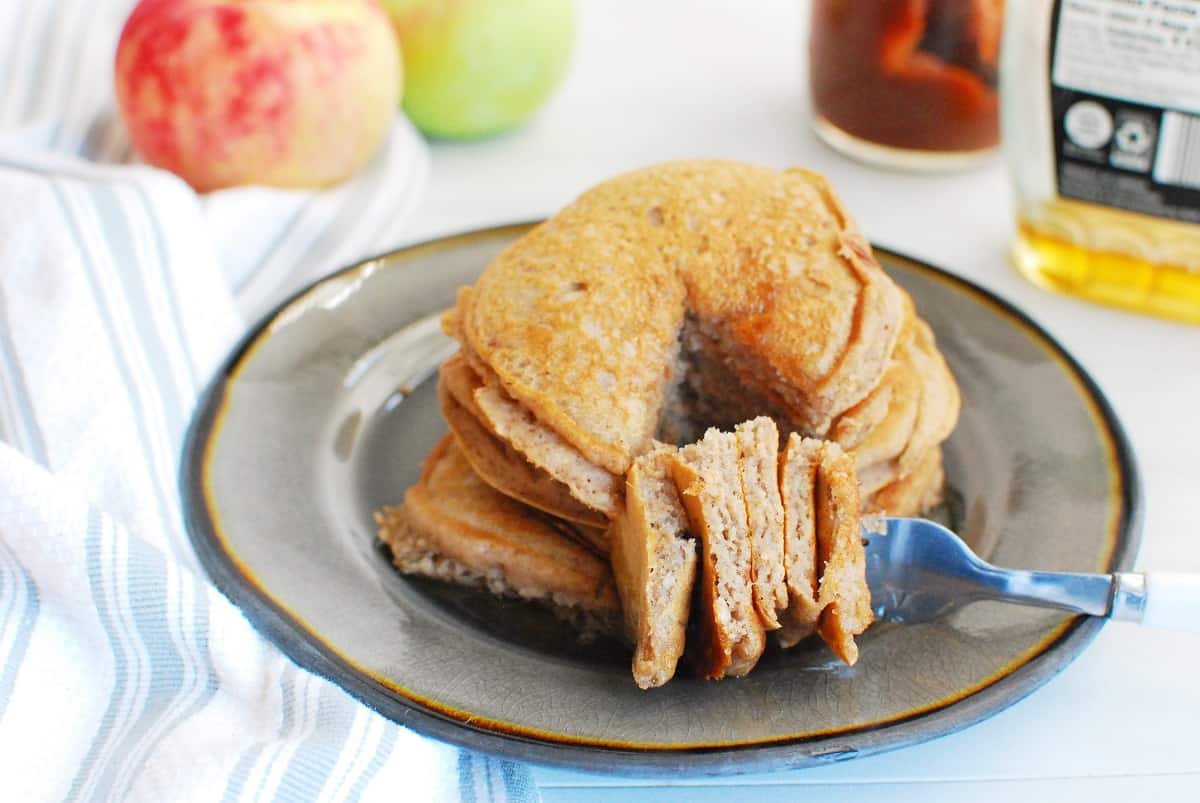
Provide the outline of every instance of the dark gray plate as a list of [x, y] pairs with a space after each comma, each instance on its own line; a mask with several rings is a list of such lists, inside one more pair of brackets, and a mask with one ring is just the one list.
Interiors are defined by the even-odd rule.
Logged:
[[[396, 575], [376, 546], [371, 512], [401, 499], [428, 450], [444, 431], [429, 378], [454, 345], [440, 334], [436, 317], [499, 249], [528, 228], [522, 225], [470, 233], [387, 254], [326, 278], [282, 305], [250, 334], [214, 379], [197, 411], [183, 455], [182, 492], [194, 546], [218, 586], [278, 645], [300, 664], [331, 679], [382, 714], [440, 739], [528, 761], [626, 773], [677, 772], [728, 773], [805, 766], [860, 756], [933, 738], [982, 720], [1033, 691], [1070, 662], [1098, 632], [1102, 621], [982, 602], [933, 625], [875, 626], [861, 638], [861, 659], [853, 669], [841, 665], [817, 642], [786, 653], [769, 651], [750, 677], [711, 684], [682, 675], [660, 690], [641, 692], [631, 681], [625, 649], [610, 642], [580, 647], [549, 617], [528, 607]], [[1130, 451], [1108, 404], [1084, 372], [1048, 335], [1011, 307], [961, 279], [880, 249], [882, 264], [912, 295], [934, 330], [964, 392], [963, 418], [946, 448], [953, 526], [989, 560], [1010, 567], [1104, 572], [1130, 569], [1138, 541], [1138, 487]]]

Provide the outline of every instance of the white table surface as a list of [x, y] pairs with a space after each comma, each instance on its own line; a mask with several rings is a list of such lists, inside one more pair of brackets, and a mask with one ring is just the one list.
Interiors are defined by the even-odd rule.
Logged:
[[[427, 199], [410, 223], [409, 242], [476, 227], [545, 216], [600, 179], [639, 165], [682, 157], [719, 156], [780, 166], [803, 165], [828, 175], [870, 239], [966, 276], [1019, 306], [1057, 337], [1091, 373], [1120, 415], [1136, 450], [1144, 480], [1145, 522], [1140, 568], [1200, 571], [1200, 532], [1195, 513], [1200, 496], [1200, 329], [1121, 313], [1046, 293], [1026, 283], [1009, 267], [1010, 197], [1001, 163], [962, 175], [924, 176], [885, 172], [858, 165], [826, 149], [810, 132], [803, 52], [805, 3], [787, 1], [580, 0], [577, 50], [572, 69], [555, 97], [529, 126], [510, 135], [477, 144], [436, 144]], [[546, 800], [736, 800], [763, 795], [862, 801], [1125, 800], [1200, 801], [1200, 681], [1200, 636], [1109, 624], [1080, 659], [1039, 691], [979, 726], [912, 748], [815, 770], [713, 779], [679, 779], [669, 790], [660, 783], [547, 769], [536, 771]]]

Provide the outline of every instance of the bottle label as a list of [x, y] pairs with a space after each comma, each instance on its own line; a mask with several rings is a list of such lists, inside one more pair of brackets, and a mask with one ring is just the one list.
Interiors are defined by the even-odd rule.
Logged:
[[1177, 221], [1200, 222], [1200, 0], [1057, 0], [1053, 10], [1051, 46], [1051, 109], [1053, 117], [1058, 195]]

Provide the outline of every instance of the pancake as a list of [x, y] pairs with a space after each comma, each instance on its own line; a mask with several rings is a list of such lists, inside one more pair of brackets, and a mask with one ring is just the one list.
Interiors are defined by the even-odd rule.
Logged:
[[650, 451], [635, 460], [627, 475], [624, 505], [608, 530], [612, 546], [612, 564], [624, 616], [626, 634], [635, 646], [631, 673], [641, 689], [661, 686], [673, 677], [685, 646], [685, 634], [696, 569], [696, 542], [688, 536], [686, 515], [670, 476], [674, 448], [657, 443]]
[[[888, 370], [872, 393], [834, 422], [830, 436], [846, 448], [853, 448], [862, 497], [865, 503], [887, 486], [897, 486], [889, 495], [893, 505], [903, 501], [903, 515], [913, 515], [925, 508], [912, 506], [923, 499], [939, 499], [938, 489], [928, 487], [929, 473], [908, 479], [937, 443], [944, 439], [955, 426], [960, 402], [957, 387], [927, 325], [914, 316], [906, 321]], [[608, 517], [575, 501], [567, 487], [510, 448], [502, 449], [478, 436], [468, 439], [460, 435], [466, 452], [479, 472], [497, 488], [554, 515], [595, 527], [603, 527]], [[687, 378], [690, 412], [717, 426], [735, 427], [730, 421], [758, 408], [782, 416], [770, 402], [740, 390], [734, 376], [717, 360], [706, 356], [689, 358]], [[483, 385], [461, 355], [454, 356], [442, 371], [460, 389], [458, 395], [475, 407], [473, 392]], [[572, 449], [566, 463], [580, 468], [572, 476], [574, 483], [607, 479]], [[514, 480], [504, 473], [502, 461], [492, 460], [496, 467], [483, 466], [486, 452], [504, 452], [524, 483], [520, 493], [511, 487]], [[673, 433], [687, 438], [695, 429], [694, 418], [678, 425]], [[486, 432], [485, 424], [478, 421], [477, 432]], [[541, 428], [525, 417], [527, 427]], [[570, 450], [550, 432], [548, 437]], [[770, 616], [763, 615], [764, 622], [771, 624]], [[552, 493], [533, 489], [554, 489]]]
[[[667, 683], [684, 653], [710, 679], [747, 674], [762, 655], [768, 628], [785, 648], [816, 632], [848, 665], [858, 660], [856, 638], [872, 621], [859, 519], [860, 510], [912, 515], [938, 502], [944, 479], [940, 446], [956, 424], [961, 402], [955, 380], [909, 296], [888, 278], [825, 179], [812, 173], [711, 160], [668, 163], [635, 171], [598, 185], [502, 251], [442, 318], [443, 329], [462, 347], [442, 368], [437, 392], [454, 441], [438, 446], [403, 507], [380, 514], [413, 571], [444, 575], [582, 610], [577, 580], [551, 578], [556, 560], [579, 560], [576, 550], [610, 555], [627, 636], [634, 642], [633, 676], [642, 689]], [[502, 523], [478, 509], [493, 510], [498, 499], [514, 506]]]
[[897, 516], [917, 516], [939, 504], [942, 500], [945, 480], [941, 447], [935, 447], [926, 453], [911, 473], [881, 488], [869, 498], [864, 508], [865, 512]]
[[735, 435], [738, 452], [738, 467], [747, 514], [748, 533], [751, 547], [751, 577], [754, 605], [766, 629], [773, 630], [780, 627], [777, 611], [785, 609], [788, 603], [784, 562], [784, 514], [779, 485], [779, 435], [774, 420], [762, 416], [736, 425]]
[[458, 400], [477, 420], [478, 424], [491, 435], [516, 452], [544, 476], [544, 481], [563, 485], [574, 498], [590, 510], [599, 513], [606, 522], [616, 510], [619, 504], [622, 479], [591, 463], [555, 432], [537, 422], [528, 411], [504, 393], [494, 375], [468, 348], [464, 347], [444, 365], [442, 370]]
[[922, 377], [920, 407], [913, 433], [906, 448], [899, 457], [899, 467], [901, 476], [911, 473], [924, 459], [930, 450], [947, 438], [956, 426], [961, 405], [960, 393], [956, 382], [936, 344], [932, 330], [927, 323], [918, 319], [914, 322], [915, 334], [911, 351], [915, 358], [915, 372]]
[[859, 410], [852, 410], [833, 426], [833, 440], [853, 451], [860, 488], [864, 500], [912, 473], [954, 429], [960, 409], [960, 397], [957, 385], [944, 359], [938, 350], [931, 330], [924, 321], [914, 317], [908, 320], [889, 369], [877, 389], [862, 403], [864, 408], [879, 399], [886, 401], [886, 412], [853, 447], [849, 446], [863, 429], [858, 423]]
[[786, 411], [786, 403], [767, 390], [748, 387], [728, 363], [725, 354], [717, 341], [699, 332], [696, 326], [685, 324], [684, 338], [681, 344], [681, 361], [684, 375], [682, 384], [685, 400], [686, 413], [693, 423], [691, 430], [694, 436], [683, 439], [677, 443], [691, 442], [699, 438], [707, 428], [714, 427], [724, 430], [732, 430], [740, 423], [762, 415], [768, 416], [790, 428], [794, 427]]
[[857, 480], [859, 485], [860, 497], [864, 499], [872, 496], [883, 488], [897, 481], [901, 478], [898, 461], [894, 459], [878, 462], [857, 471]]
[[817, 467], [820, 461], [822, 441], [802, 438], [794, 433], [788, 438], [780, 463], [780, 488], [784, 513], [784, 559], [788, 604], [781, 618], [782, 626], [776, 637], [780, 645], [789, 648], [815, 632], [820, 612], [817, 599], [818, 581], [815, 493]]
[[878, 463], [897, 459], [910, 443], [917, 422], [924, 378], [916, 372], [912, 341], [914, 322], [910, 319], [906, 325], [888, 370], [863, 406], [871, 406], [873, 398], [881, 398], [886, 408], [883, 416], [864, 432], [858, 442], [851, 445], [854, 436], [846, 437], [848, 429], [856, 435], [860, 432], [853, 417], [848, 420], [841, 418], [835, 424], [831, 439], [854, 454], [857, 469], [861, 470]]
[[897, 288], [901, 301], [901, 324], [895, 348], [886, 368], [879, 381], [864, 398], [838, 416], [833, 422], [825, 437], [838, 443], [847, 451], [855, 450], [891, 412], [892, 391], [898, 378], [904, 371], [901, 349], [906, 343], [911, 341], [911, 321], [917, 317], [914, 303], [908, 293], [901, 288]]
[[657, 431], [671, 386], [681, 378], [678, 350], [686, 319], [721, 348], [722, 358], [747, 388], [780, 401], [790, 422], [810, 433], [823, 435], [836, 416], [862, 399], [877, 384], [893, 351], [903, 312], [900, 292], [875, 262], [866, 243], [823, 179], [805, 171], [781, 172], [731, 161], [674, 162], [637, 171], [601, 184], [506, 249], [486, 269], [473, 288], [464, 289], [446, 327], [492, 372], [504, 393], [596, 466], [620, 477]]
[[689, 529], [700, 541], [701, 555], [697, 594], [698, 608], [694, 613], [696, 643], [692, 652], [698, 673], [708, 679], [745, 675], [755, 666], [765, 647], [764, 627], [754, 607], [751, 577], [752, 548], [748, 533], [746, 505], [741, 488], [736, 437], [711, 428], [699, 442], [681, 448], [672, 458], [671, 472], [689, 521]]
[[859, 651], [853, 637], [864, 632], [873, 620], [870, 592], [865, 575], [866, 564], [861, 529], [859, 496], [852, 458], [835, 443], [827, 442], [822, 445], [816, 477], [816, 517], [817, 557], [820, 576], [817, 602], [821, 610], [816, 631], [845, 664], [852, 665], [857, 661]]
[[403, 506], [387, 508], [375, 515], [380, 539], [391, 548], [395, 565], [405, 573], [425, 575], [439, 580], [488, 589], [493, 593], [540, 601], [610, 633], [620, 619], [620, 607], [608, 562], [564, 533], [571, 526], [555, 521], [492, 489], [476, 475], [452, 438], [446, 436], [425, 460], [420, 480], [406, 492]]
[[[437, 388], [441, 411], [462, 453], [479, 476], [497, 491], [552, 515], [592, 528], [591, 532], [603, 532], [608, 520], [604, 515], [585, 506], [573, 497], [566, 486], [531, 464], [517, 451], [488, 432], [470, 411], [475, 376], [462, 361], [452, 358], [442, 368]], [[607, 541], [602, 535], [598, 538], [589, 538], [603, 553], [607, 553]], [[463, 393], [463, 382], [470, 389]], [[465, 397], [469, 404], [459, 403]]]
[[538, 424], [528, 410], [512, 400], [496, 388], [484, 385], [474, 391], [474, 401], [481, 414], [480, 420], [486, 428], [519, 452], [531, 463], [565, 486], [572, 496], [587, 507], [611, 518], [619, 508], [621, 498], [620, 479], [605, 469], [589, 462], [556, 433]]

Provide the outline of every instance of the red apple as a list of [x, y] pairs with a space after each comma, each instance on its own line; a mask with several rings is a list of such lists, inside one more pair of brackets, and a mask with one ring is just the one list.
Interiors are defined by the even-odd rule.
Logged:
[[116, 93], [121, 114], [135, 148], [147, 162], [175, 173], [201, 192], [250, 182], [289, 188], [328, 185], [349, 176], [371, 157], [387, 134], [401, 93], [401, 58], [388, 18], [374, 0], [141, 0], [127, 21], [118, 44], [115, 68]]

